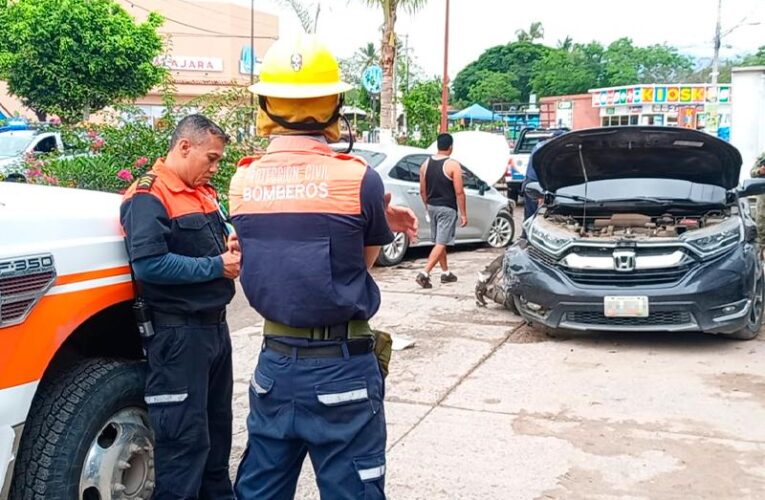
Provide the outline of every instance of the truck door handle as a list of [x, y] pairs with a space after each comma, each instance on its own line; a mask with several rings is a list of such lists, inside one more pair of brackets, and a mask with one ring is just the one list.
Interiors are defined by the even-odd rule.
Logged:
[[418, 194], [421, 192], [417, 189], [410, 189], [406, 191], [408, 192], [406, 193], [411, 194]]

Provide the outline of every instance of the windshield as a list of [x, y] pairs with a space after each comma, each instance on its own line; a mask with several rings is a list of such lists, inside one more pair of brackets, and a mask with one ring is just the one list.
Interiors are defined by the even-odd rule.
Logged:
[[[712, 185], [694, 183], [690, 181], [671, 179], [637, 178], [628, 178], [626, 179], [613, 179], [590, 182], [587, 189], [587, 199], [595, 201], [639, 200], [678, 200], [709, 204], [726, 204], [726, 191], [723, 187]], [[584, 184], [560, 188], [555, 195], [585, 197], [585, 188]], [[555, 203], [560, 204], [580, 203], [562, 198], [556, 198]]]
[[368, 150], [354, 149], [352, 152], [353, 155], [360, 157], [365, 160], [370, 167], [375, 168], [383, 162], [386, 157], [384, 153], [369, 151]]
[[530, 136], [526, 135], [523, 139], [517, 146], [515, 152], [518, 153], [531, 153], [534, 148], [537, 144], [550, 138], [552, 136]]
[[0, 157], [5, 158], [19, 156], [26, 148], [33, 136], [31, 133], [19, 132], [5, 132], [0, 134]]

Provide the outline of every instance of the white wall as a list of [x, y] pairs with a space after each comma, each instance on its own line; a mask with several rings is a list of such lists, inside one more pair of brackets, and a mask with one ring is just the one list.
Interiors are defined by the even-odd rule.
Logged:
[[741, 172], [741, 180], [749, 178], [749, 173], [757, 156], [765, 151], [765, 66], [743, 68], [734, 68], [732, 75], [732, 91], [731, 142], [741, 153], [743, 160]]

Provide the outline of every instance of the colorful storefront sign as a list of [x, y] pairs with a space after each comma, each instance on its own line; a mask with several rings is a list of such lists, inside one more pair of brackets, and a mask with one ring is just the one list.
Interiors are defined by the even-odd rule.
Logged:
[[731, 85], [720, 85], [716, 87], [702, 84], [693, 84], [691, 85], [641, 85], [591, 90], [593, 106], [600, 107], [641, 104], [661, 104], [668, 103], [693, 105], [717, 102], [722, 104], [729, 103], [731, 99]]

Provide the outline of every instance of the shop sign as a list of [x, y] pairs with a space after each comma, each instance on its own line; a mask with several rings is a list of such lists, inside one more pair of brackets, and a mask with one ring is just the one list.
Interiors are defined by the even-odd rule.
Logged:
[[629, 111], [630, 111], [631, 114], [640, 114], [642, 111], [642, 106], [631, 106]]
[[593, 106], [598, 107], [638, 104], [660, 104], [667, 103], [702, 104], [709, 102], [729, 103], [731, 99], [731, 85], [721, 85], [717, 88], [704, 84], [698, 85], [661, 86], [657, 85], [635, 86], [606, 89], [594, 92], [592, 98]]
[[567, 100], [563, 100], [558, 102], [557, 107], [559, 109], [572, 109], [572, 102]]
[[606, 109], [606, 114], [609, 115], [614, 115], [615, 113], [615, 108], [611, 107], [607, 108]]
[[219, 58], [188, 56], [178, 56], [168, 55], [158, 57], [153, 61], [156, 65], [164, 67], [172, 71], [214, 72], [223, 72], [223, 60]]

